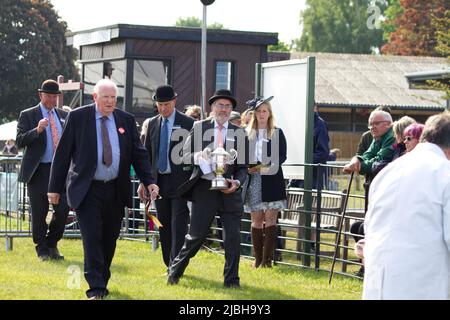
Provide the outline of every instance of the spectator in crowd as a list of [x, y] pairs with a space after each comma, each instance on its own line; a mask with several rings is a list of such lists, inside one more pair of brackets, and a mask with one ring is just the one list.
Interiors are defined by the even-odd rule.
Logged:
[[2, 154], [5, 155], [9, 155], [9, 156], [18, 154], [18, 149], [15, 143], [14, 139], [8, 139], [5, 144], [4, 149], [3, 147]]
[[[148, 152], [152, 165], [152, 176], [156, 178], [156, 182], [160, 190], [161, 199], [156, 199], [155, 204], [158, 218], [162, 225], [159, 229], [161, 246], [164, 263], [168, 267], [180, 250], [184, 242], [184, 237], [187, 232], [189, 220], [189, 211], [186, 200], [181, 198], [177, 194], [177, 187], [188, 180], [192, 172], [190, 166], [185, 166], [181, 163], [176, 163], [180, 158], [179, 154], [175, 159], [171, 156], [174, 147], [187, 136], [179, 135], [179, 131], [189, 132], [193, 125], [194, 119], [180, 112], [175, 109], [177, 99], [177, 95], [171, 85], [161, 85], [156, 90], [156, 94], [152, 97], [156, 102], [159, 113], [160, 114], [150, 119], [147, 130], [145, 142], [144, 144]], [[139, 186], [138, 193], [141, 199], [145, 199], [145, 186], [141, 183]], [[177, 137], [175, 141], [174, 135]]]
[[248, 124], [253, 116], [254, 111], [251, 109], [246, 109], [241, 115], [241, 127], [245, 128]]
[[[197, 253], [208, 234], [212, 222], [216, 214], [220, 214], [223, 227], [225, 256], [224, 287], [240, 287], [240, 281], [238, 273], [240, 254], [240, 221], [243, 208], [240, 186], [244, 183], [247, 171], [247, 165], [238, 160], [245, 158], [245, 151], [238, 147], [239, 136], [245, 137], [245, 132], [240, 128], [235, 126], [228, 121], [232, 110], [238, 104], [229, 90], [217, 90], [208, 101], [214, 113], [214, 118], [195, 122], [183, 149], [183, 156], [185, 163], [194, 163], [193, 173], [188, 181], [179, 187], [180, 195], [192, 201], [192, 208], [190, 220], [190, 227], [183, 246], [181, 250], [169, 268], [168, 285], [178, 284], [179, 279], [183, 274], [190, 260]], [[228, 166], [224, 176], [229, 185], [226, 190], [211, 190], [211, 180], [215, 175], [211, 164], [204, 156], [204, 149], [213, 145], [214, 148], [223, 147], [227, 149], [234, 148], [238, 153], [238, 158]]]
[[[373, 138], [370, 128], [369, 130], [363, 133], [361, 137], [360, 141], [358, 145], [356, 155], [358, 155], [362, 156], [364, 153], [370, 146], [373, 140]], [[391, 110], [389, 107], [385, 106], [380, 106], [373, 110], [376, 111], [384, 111], [390, 114], [391, 114]]]
[[254, 268], [263, 267], [271, 267], [273, 258], [277, 235], [277, 231], [276, 224], [279, 210], [286, 209], [286, 191], [283, 173], [281, 165], [284, 163], [287, 157], [287, 143], [282, 129], [275, 126], [273, 114], [270, 101], [273, 97], [271, 97], [257, 102], [254, 108], [253, 116], [246, 129], [249, 139], [249, 159], [250, 167], [248, 171], [250, 175], [248, 188], [245, 197], [244, 211], [251, 211], [252, 226], [251, 230], [255, 261], [251, 264]]
[[450, 122], [450, 114], [446, 112], [429, 118], [426, 123], [421, 138], [421, 143], [413, 150], [390, 164], [378, 174], [372, 183], [369, 196], [369, 206], [365, 221], [366, 234], [364, 252], [366, 270], [363, 293], [363, 299], [412, 299], [416, 300], [433, 299], [448, 299], [450, 292], [449, 288], [450, 280]]
[[190, 117], [197, 121], [201, 120], [202, 111], [200, 106], [194, 105], [188, 105], [186, 106], [185, 107], [185, 114]]
[[62, 238], [69, 209], [64, 188], [62, 188], [60, 202], [53, 205], [53, 217], [48, 225], [46, 221], [49, 209], [47, 194], [51, 164], [53, 156], [59, 142], [67, 113], [56, 107], [58, 97], [61, 93], [57, 82], [50, 79], [43, 82], [39, 90], [40, 103], [36, 106], [25, 110], [20, 113], [17, 128], [17, 146], [24, 149], [23, 157], [18, 178], [19, 181], [27, 183], [27, 187], [31, 212], [33, 241], [36, 245], [36, 251], [39, 258], [43, 261], [50, 260], [60, 260], [64, 258], [60, 253], [57, 247], [58, 241]]
[[[364, 185], [366, 194], [365, 211], [367, 211], [368, 199], [367, 197], [369, 192], [370, 184], [374, 177], [381, 169], [373, 173], [373, 165], [377, 163], [388, 163], [392, 161], [394, 153], [393, 145], [395, 141], [393, 134], [392, 123], [392, 118], [390, 114], [384, 111], [379, 110], [375, 110], [370, 114], [369, 121], [369, 126], [373, 139], [373, 140], [368, 150], [361, 155], [354, 156], [350, 162], [344, 166], [343, 172], [348, 173], [354, 172], [366, 174], [366, 180]], [[352, 225], [350, 230], [352, 234], [360, 235], [360, 237], [356, 236], [354, 241], [359, 241], [364, 236], [364, 229], [363, 225], [359, 220]], [[364, 274], [364, 266], [362, 266], [356, 275], [361, 276]]]
[[422, 124], [415, 123], [410, 125], [404, 129], [404, 135], [403, 133], [405, 148], [406, 148], [406, 152], [410, 152], [411, 151], [416, 147], [420, 140], [421, 135], [424, 128], [424, 124]]
[[131, 114], [116, 108], [117, 96], [117, 85], [109, 79], [101, 79], [94, 87], [93, 99], [95, 103], [74, 110], [70, 112], [59, 144], [53, 159], [48, 190], [48, 199], [53, 204], [58, 204], [67, 180], [67, 196], [70, 207], [75, 209], [83, 241], [84, 257], [84, 274], [89, 286], [86, 294], [89, 299], [102, 299], [109, 294], [107, 287], [111, 275], [110, 268], [113, 258], [124, 215], [124, 207], [132, 207], [132, 188], [130, 178], [130, 166], [132, 165], [139, 178], [147, 188], [152, 200], [156, 199], [159, 189], [151, 174], [151, 166], [147, 151], [141, 143], [135, 120]]
[[[313, 164], [326, 164], [330, 154], [328, 129], [325, 121], [319, 115], [317, 107], [315, 105], [314, 110], [314, 116], [313, 149]], [[313, 169], [313, 189], [323, 189], [326, 169], [324, 168], [319, 168], [315, 166]], [[293, 179], [290, 183], [290, 187], [304, 188], [304, 180]]]
[[377, 161], [391, 161], [394, 153], [392, 146], [395, 141], [392, 128], [392, 118], [390, 114], [384, 111], [375, 110], [370, 114], [369, 121], [369, 126], [373, 139], [373, 140], [368, 150], [363, 153], [363, 155], [357, 155], [353, 157], [349, 163], [344, 166], [343, 171], [346, 173], [357, 172], [355, 173], [369, 174], [370, 176], [369, 182], [373, 179], [372, 168], [373, 163]]
[[241, 127], [241, 115], [240, 113], [236, 111], [232, 111], [230, 117], [229, 121], [233, 124], [239, 127]]
[[394, 153], [393, 160], [394, 160], [406, 153], [406, 148], [404, 142], [405, 138], [404, 137], [404, 131], [409, 125], [417, 123], [416, 122], [416, 120], [411, 117], [407, 116], [403, 116], [398, 120], [394, 122], [393, 127], [393, 131], [396, 142], [394, 145]]
[[406, 148], [404, 142], [404, 137], [403, 132], [406, 127], [411, 124], [416, 123], [414, 119], [408, 116], [404, 116], [393, 123], [393, 126], [392, 126], [395, 139], [395, 143], [392, 145], [393, 153], [392, 160], [383, 159], [380, 161], [375, 161], [372, 166], [372, 174], [375, 175], [389, 163], [394, 160], [401, 156], [406, 152]]

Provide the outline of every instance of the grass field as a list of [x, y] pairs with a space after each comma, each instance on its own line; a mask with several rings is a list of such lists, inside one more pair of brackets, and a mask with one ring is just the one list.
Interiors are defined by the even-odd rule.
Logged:
[[[149, 243], [129, 241], [119, 241], [112, 268], [112, 277], [109, 284], [110, 294], [107, 299], [180, 300], [197, 300], [201, 299], [212, 300], [226, 300], [230, 299], [243, 300], [300, 300], [319, 299], [323, 300], [346, 299], [361, 299], [362, 281], [336, 275], [329, 286], [328, 281], [328, 273], [283, 266], [276, 266], [270, 269], [251, 269], [251, 260], [241, 259], [240, 269], [241, 289], [224, 289], [223, 284], [223, 270], [224, 256], [202, 249], [192, 260], [178, 286], [170, 286], [166, 285], [165, 267], [163, 263], [160, 250], [152, 251]], [[40, 262], [36, 256], [31, 238], [15, 238], [14, 243], [14, 250], [7, 252], [3, 249], [0, 252], [0, 300], [18, 299], [69, 300], [84, 300], [87, 287], [83, 275], [82, 241], [65, 239], [60, 242], [59, 249], [65, 256], [65, 260], [60, 262]]]

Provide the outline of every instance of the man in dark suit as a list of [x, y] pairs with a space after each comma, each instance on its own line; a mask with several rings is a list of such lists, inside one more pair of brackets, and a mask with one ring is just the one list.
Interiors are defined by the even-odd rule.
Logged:
[[44, 261], [51, 259], [60, 260], [64, 258], [57, 249], [57, 242], [62, 238], [69, 209], [63, 187], [60, 204], [53, 206], [53, 218], [48, 226], [46, 220], [49, 209], [49, 205], [46, 193], [49, 181], [50, 169], [52, 158], [61, 135], [67, 113], [61, 109], [55, 108], [58, 97], [61, 93], [58, 83], [53, 80], [45, 80], [39, 90], [40, 103], [36, 106], [25, 110], [21, 112], [18, 120], [16, 141], [19, 148], [24, 148], [22, 162], [18, 178], [22, 182], [27, 183], [29, 202], [31, 211], [33, 240], [36, 245], [36, 251], [39, 258]]
[[[224, 281], [225, 287], [239, 287], [240, 283], [238, 273], [240, 254], [240, 219], [243, 209], [240, 185], [244, 183], [247, 173], [247, 167], [245, 159], [245, 148], [246, 142], [244, 130], [228, 122], [231, 111], [236, 105], [236, 100], [228, 90], [219, 90], [208, 100], [215, 117], [196, 122], [188, 137], [183, 150], [183, 157], [185, 162], [194, 163], [194, 168], [190, 179], [179, 188], [180, 194], [191, 199], [192, 205], [190, 227], [182, 249], [169, 267], [168, 284], [177, 284], [184, 272], [190, 260], [198, 251], [209, 233], [210, 227], [216, 213], [220, 214], [223, 227], [224, 246], [225, 252]], [[229, 165], [224, 176], [228, 185], [225, 190], [210, 190], [212, 183], [211, 179], [215, 177], [211, 163], [203, 152], [207, 146], [213, 150], [219, 147], [237, 150], [240, 156]]]
[[140, 141], [134, 117], [130, 114], [115, 108], [117, 99], [117, 86], [110, 79], [102, 79], [95, 85], [93, 96], [95, 103], [71, 111], [67, 118], [66, 125], [52, 163], [48, 193], [49, 201], [56, 205], [67, 181], [67, 197], [70, 207], [75, 208], [83, 240], [85, 277], [89, 285], [89, 289], [86, 293], [89, 299], [101, 299], [108, 295], [107, 285], [111, 275], [110, 268], [124, 215], [125, 206], [132, 207], [132, 190], [130, 178], [130, 166], [133, 166], [139, 178], [151, 194], [151, 198], [155, 199], [159, 191], [152, 178], [150, 161], [147, 152]]
[[[188, 180], [192, 172], [190, 166], [184, 166], [180, 160], [182, 156], [182, 149], [174, 150], [175, 146], [180, 145], [187, 136], [193, 125], [194, 120], [175, 109], [177, 95], [171, 85], [164, 85], [157, 88], [152, 100], [155, 100], [159, 115], [150, 119], [147, 130], [145, 142], [145, 146], [149, 153], [152, 165], [152, 175], [156, 178], [156, 182], [160, 189], [160, 194], [162, 198], [155, 201], [158, 218], [163, 226], [159, 230], [163, 260], [167, 267], [176, 256], [182, 247], [188, 227], [189, 217], [189, 211], [186, 200], [178, 196], [176, 188]], [[141, 199], [145, 199], [145, 188], [141, 183], [138, 190]]]

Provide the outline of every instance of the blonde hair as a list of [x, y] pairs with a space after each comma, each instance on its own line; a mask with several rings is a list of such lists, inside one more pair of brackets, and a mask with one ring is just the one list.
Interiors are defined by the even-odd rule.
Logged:
[[401, 138], [403, 138], [403, 135], [405, 128], [412, 124], [416, 123], [416, 120], [408, 116], [403, 116], [403, 117], [393, 123], [393, 131], [395, 136]]
[[201, 107], [197, 105], [189, 105], [191, 106], [187, 106], [186, 109], [185, 114], [197, 120], [201, 120], [201, 116], [202, 112]]
[[246, 118], [249, 113], [254, 113], [254, 111], [250, 109], [248, 109], [244, 111], [241, 115], [241, 127], [245, 127], [249, 124], [246, 122]]
[[[267, 101], [260, 105], [259, 107], [266, 105], [270, 114], [267, 124], [267, 139], [271, 139], [276, 127], [274, 123], [274, 119], [272, 109], [270, 102]], [[253, 113], [252, 117], [247, 127], [246, 126], [246, 130], [248, 133], [249, 139], [254, 139], [259, 128], [256, 116], [256, 109]]]

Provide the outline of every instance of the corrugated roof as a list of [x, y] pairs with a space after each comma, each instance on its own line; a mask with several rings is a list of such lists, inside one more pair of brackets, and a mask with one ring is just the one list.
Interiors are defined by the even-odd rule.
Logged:
[[449, 68], [445, 58], [401, 56], [320, 53], [291, 53], [291, 59], [301, 59], [310, 56], [316, 57], [316, 75], [315, 98], [317, 104], [327, 106], [374, 107], [380, 105], [386, 105], [395, 109], [402, 109], [441, 110], [445, 108], [446, 102], [442, 97], [443, 91], [410, 89], [405, 74], [433, 70], [444, 70]]

